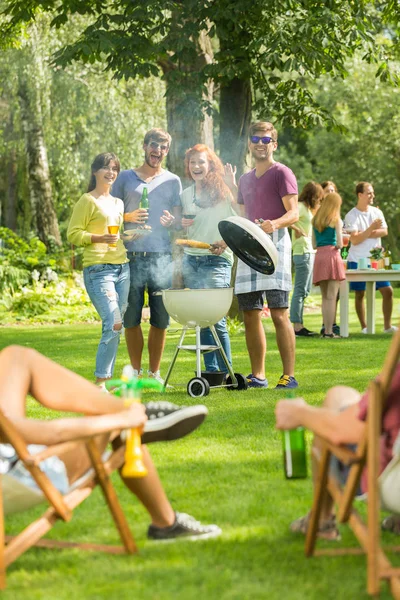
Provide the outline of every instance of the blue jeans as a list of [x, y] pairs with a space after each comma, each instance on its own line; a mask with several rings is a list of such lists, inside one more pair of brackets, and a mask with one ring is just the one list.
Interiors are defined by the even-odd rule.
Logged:
[[95, 376], [101, 379], [112, 378], [120, 338], [123, 328], [123, 318], [127, 305], [130, 279], [128, 263], [116, 265], [112, 264], [98, 264], [87, 267], [83, 269], [85, 288], [102, 321], [102, 336], [97, 350]]
[[295, 267], [295, 280], [293, 293], [291, 301], [290, 312], [290, 321], [293, 323], [303, 323], [304, 300], [309, 294], [311, 289], [314, 259], [314, 254], [310, 253], [306, 253], [302, 255], [293, 255], [293, 260]]
[[[209, 255], [198, 256], [190, 255], [185, 253], [183, 259], [183, 275], [185, 287], [196, 289], [208, 289], [229, 287], [231, 276], [231, 264], [224, 258], [219, 256]], [[223, 317], [215, 326], [217, 334], [228, 360], [229, 364], [232, 364], [230, 340], [226, 325], [226, 317]], [[213, 352], [208, 352], [204, 354], [204, 362], [207, 371], [218, 371], [227, 372], [227, 367], [218, 350]], [[201, 330], [201, 345], [215, 345], [214, 339], [209, 328], [205, 328]]]
[[130, 275], [130, 288], [128, 302], [128, 306], [124, 320], [124, 326], [127, 328], [132, 328], [140, 325], [142, 317], [142, 309], [144, 305], [145, 295], [145, 291], [147, 288], [150, 313], [150, 324], [154, 327], [161, 329], [167, 329], [169, 324], [169, 316], [166, 310], [161, 296], [153, 294], [163, 289], [167, 289], [171, 287], [172, 277], [172, 258], [171, 254], [151, 252], [142, 253], [128, 252]]

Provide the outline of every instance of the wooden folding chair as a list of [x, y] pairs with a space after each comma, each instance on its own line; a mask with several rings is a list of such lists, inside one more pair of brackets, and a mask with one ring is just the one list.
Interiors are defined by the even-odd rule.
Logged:
[[[6, 587], [6, 568], [24, 552], [32, 546], [51, 548], [76, 548], [101, 551], [115, 554], [126, 553], [132, 554], [137, 552], [136, 545], [110, 479], [110, 474], [124, 463], [124, 446], [120, 447], [103, 460], [94, 438], [68, 442], [51, 446], [36, 454], [31, 454], [23, 439], [9, 419], [0, 410], [0, 431], [3, 439], [12, 445], [23, 464], [35, 481], [40, 489], [39, 495], [43, 501], [47, 501], [50, 505], [43, 515], [28, 526], [16, 536], [5, 536], [2, 485], [0, 485], [0, 590]], [[89, 496], [98, 483], [101, 487], [105, 499], [121, 538], [123, 546], [115, 546], [47, 540], [41, 539], [55, 524], [59, 520], [70, 521], [74, 509]], [[61, 494], [38, 466], [42, 461], [63, 451], [70, 450], [79, 445], [85, 444], [90, 460], [92, 468], [75, 483], [65, 495]]]
[[[306, 537], [305, 556], [367, 553], [367, 592], [371, 595], [379, 595], [381, 578], [388, 580], [393, 598], [400, 600], [400, 569], [392, 566], [381, 545], [380, 534], [380, 492], [378, 479], [379, 473], [379, 461], [382, 414], [392, 378], [400, 356], [400, 328], [394, 336], [385, 360], [380, 377], [370, 383], [366, 432], [364, 438], [354, 452], [343, 446], [336, 446], [324, 440], [320, 457], [314, 456], [319, 462], [318, 476], [315, 483], [313, 503]], [[329, 494], [337, 506], [336, 515], [338, 522], [348, 523], [360, 544], [361, 548], [338, 549], [315, 551], [315, 547], [322, 504], [325, 494]], [[366, 464], [368, 469], [367, 525], [353, 507], [353, 503], [363, 469]], [[336, 479], [329, 474], [330, 455], [335, 456], [345, 464], [351, 467], [345, 487], [341, 487]], [[400, 546], [394, 546], [385, 550], [400, 551]]]

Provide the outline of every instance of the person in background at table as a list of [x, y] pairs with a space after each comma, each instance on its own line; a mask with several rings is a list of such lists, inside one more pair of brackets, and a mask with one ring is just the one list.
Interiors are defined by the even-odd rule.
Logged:
[[332, 330], [336, 309], [336, 301], [340, 281], [345, 279], [345, 270], [339, 251], [342, 247], [342, 224], [340, 216], [340, 208], [343, 201], [338, 193], [329, 193], [324, 199], [320, 208], [313, 219], [313, 246], [317, 249], [314, 266], [313, 283], [320, 286], [322, 297], [322, 313], [326, 331], [321, 336], [325, 338], [341, 338]]
[[323, 195], [323, 189], [318, 183], [311, 181], [305, 185], [299, 197], [299, 221], [292, 225], [292, 246], [293, 260], [295, 267], [295, 276], [294, 289], [291, 301], [290, 312], [290, 317], [296, 336], [308, 337], [318, 335], [304, 327], [303, 320], [304, 304], [305, 298], [309, 295], [311, 288], [315, 251], [312, 245], [312, 219], [319, 208]]
[[[169, 316], [164, 306], [161, 296], [154, 293], [171, 287], [172, 277], [172, 251], [169, 230], [177, 220], [180, 224], [180, 196], [182, 189], [179, 177], [162, 168], [162, 164], [168, 153], [172, 136], [160, 129], [152, 129], [145, 134], [143, 146], [144, 154], [144, 162], [140, 167], [122, 171], [113, 186], [113, 194], [121, 198], [125, 208], [124, 222], [130, 224], [151, 226], [151, 233], [126, 243], [130, 268], [131, 281], [127, 309], [124, 320], [126, 342], [132, 366], [138, 376], [142, 375], [142, 357], [144, 346], [144, 340], [141, 324], [145, 292], [147, 288], [150, 310], [150, 327], [148, 337], [149, 368], [147, 375], [163, 383], [160, 373], [160, 365], [165, 344], [166, 330], [169, 324]], [[147, 188], [149, 206], [148, 211], [139, 207], [144, 188]]]
[[[356, 268], [359, 258], [370, 258], [370, 250], [381, 245], [381, 238], [387, 236], [388, 232], [387, 225], [382, 211], [373, 205], [375, 196], [372, 184], [365, 182], [359, 182], [356, 187], [357, 205], [345, 215], [345, 224], [355, 229], [350, 236], [351, 245], [348, 257], [348, 269]], [[382, 308], [384, 320], [384, 333], [392, 333], [398, 329], [391, 322], [393, 307], [393, 289], [388, 281], [376, 282], [376, 287], [382, 295]], [[364, 299], [366, 287], [366, 282], [350, 282], [350, 290], [355, 292], [355, 306], [363, 335], [367, 333], [367, 328]]]
[[[324, 193], [324, 197], [329, 193], [335, 192], [338, 193], [337, 185], [331, 180], [327, 180], [321, 183]], [[339, 292], [337, 296], [336, 305], [335, 316], [333, 325], [332, 330], [336, 335], [340, 335], [340, 326], [336, 323], [337, 317], [337, 311], [339, 299]], [[325, 332], [325, 327], [323, 322], [322, 324], [320, 332], [322, 336]]]
[[97, 155], [91, 166], [91, 176], [87, 193], [83, 194], [76, 204], [68, 227], [67, 236], [69, 242], [77, 246], [83, 246], [83, 269], [84, 281], [87, 292], [102, 321], [102, 336], [97, 350], [95, 374], [97, 384], [104, 386], [104, 382], [112, 377], [121, 333], [123, 329], [123, 319], [127, 304], [130, 278], [128, 261], [125, 248], [117, 233], [108, 233], [108, 226], [111, 221], [116, 225], [122, 225], [124, 208], [122, 200], [111, 195], [110, 190], [120, 170], [120, 164], [116, 154], [104, 153]]
[[[183, 260], [183, 276], [185, 288], [222, 288], [230, 286], [233, 255], [221, 238], [218, 228], [218, 223], [223, 219], [236, 214], [232, 207], [232, 194], [224, 180], [224, 168], [221, 161], [211, 149], [203, 144], [198, 144], [186, 151], [185, 158], [185, 168], [187, 176], [192, 179], [193, 184], [182, 192], [182, 226], [188, 229], [188, 238], [213, 245], [211, 250], [191, 248], [185, 248]], [[228, 360], [232, 365], [230, 341], [225, 316], [214, 326]], [[227, 372], [227, 367], [219, 351], [204, 353], [204, 362], [207, 371], [218, 371]], [[210, 329], [206, 328], [201, 330], [201, 345], [215, 345]], [[186, 218], [189, 214], [195, 218]]]
[[238, 188], [235, 182], [235, 171], [230, 164], [226, 164], [226, 180], [238, 203], [233, 206], [243, 216], [254, 222], [259, 223], [265, 233], [270, 234], [278, 252], [278, 263], [274, 274], [266, 276], [252, 269], [239, 260], [235, 284], [235, 293], [238, 299], [239, 308], [243, 310], [246, 340], [252, 371], [248, 376], [249, 387], [268, 388], [268, 382], [265, 376], [266, 338], [261, 318], [265, 299], [268, 303], [275, 330], [277, 343], [282, 363], [283, 372], [274, 389], [298, 388], [298, 383], [294, 376], [295, 362], [295, 335], [288, 315], [289, 295], [292, 286], [291, 265], [291, 240], [287, 229], [298, 220], [298, 191], [296, 177], [289, 167], [274, 160], [274, 154], [278, 146], [276, 129], [271, 122], [257, 122], [250, 125], [248, 147], [255, 163], [256, 168], [240, 177]]
[[333, 181], [327, 180], [323, 182], [322, 181], [321, 185], [323, 189], [324, 197], [328, 194], [333, 192], [338, 193], [338, 190], [336, 185]]

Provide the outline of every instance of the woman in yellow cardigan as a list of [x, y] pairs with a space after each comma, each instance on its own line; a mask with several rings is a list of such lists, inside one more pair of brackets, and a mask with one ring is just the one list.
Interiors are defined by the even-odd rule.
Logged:
[[102, 153], [95, 158], [91, 166], [91, 177], [87, 193], [83, 194], [74, 207], [67, 234], [68, 240], [75, 245], [84, 247], [83, 258], [83, 270], [85, 287], [92, 302], [102, 320], [102, 336], [97, 350], [95, 374], [97, 384], [104, 385], [104, 381], [112, 377], [117, 352], [123, 325], [123, 317], [127, 306], [130, 278], [128, 261], [124, 244], [117, 233], [109, 233], [108, 225], [120, 225], [123, 221], [124, 206], [121, 200], [110, 195], [110, 189], [120, 170], [120, 162], [114, 153]]

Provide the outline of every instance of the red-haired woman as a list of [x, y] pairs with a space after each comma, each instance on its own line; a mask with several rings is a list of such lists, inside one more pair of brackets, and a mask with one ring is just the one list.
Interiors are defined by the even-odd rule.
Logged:
[[[224, 180], [224, 169], [221, 161], [211, 149], [202, 144], [198, 144], [186, 151], [185, 158], [186, 174], [192, 179], [193, 184], [182, 192], [182, 225], [188, 229], [188, 237], [197, 241], [205, 242], [214, 245], [212, 250], [185, 248], [183, 262], [184, 287], [202, 289], [230, 287], [231, 271], [233, 260], [233, 254], [226, 246], [222, 240], [218, 229], [218, 224], [222, 219], [236, 214], [231, 205], [232, 195]], [[220, 371], [227, 372], [227, 368], [219, 352], [204, 353], [204, 360], [207, 371]], [[226, 326], [225, 317], [215, 325], [217, 333], [229, 362], [231, 363], [231, 353], [229, 336]], [[215, 345], [209, 327], [201, 331], [201, 343], [205, 345]]]

